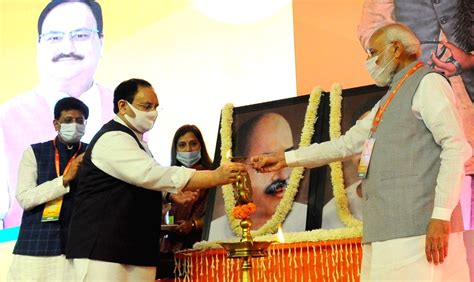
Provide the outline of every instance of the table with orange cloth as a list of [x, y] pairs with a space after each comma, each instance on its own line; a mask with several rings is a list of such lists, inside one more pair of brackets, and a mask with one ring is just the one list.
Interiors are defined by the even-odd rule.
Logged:
[[[268, 256], [264, 257], [252, 258], [252, 267], [251, 272], [252, 281], [360, 281], [360, 268], [362, 256], [361, 237], [348, 239], [315, 242], [273, 243], [268, 249]], [[222, 282], [229, 281], [240, 281], [242, 259], [234, 258], [227, 258], [227, 252], [223, 249], [193, 250], [176, 252], [176, 267], [175, 272], [176, 276], [181, 278], [180, 281], [218, 281]]]

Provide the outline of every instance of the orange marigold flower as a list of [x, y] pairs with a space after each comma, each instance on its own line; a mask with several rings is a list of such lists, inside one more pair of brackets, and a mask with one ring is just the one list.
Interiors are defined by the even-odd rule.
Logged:
[[252, 202], [249, 203], [244, 205], [235, 206], [233, 209], [232, 213], [235, 219], [244, 219], [248, 217], [253, 213], [256, 211], [256, 205]]

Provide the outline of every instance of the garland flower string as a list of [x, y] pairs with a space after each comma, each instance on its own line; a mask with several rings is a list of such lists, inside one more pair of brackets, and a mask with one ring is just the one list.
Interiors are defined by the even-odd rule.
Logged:
[[[282, 199], [278, 205], [276, 210], [271, 219], [266, 222], [262, 227], [252, 232], [252, 236], [259, 236], [274, 233], [283, 222], [291, 209], [294, 198], [297, 194], [300, 182], [303, 177], [304, 168], [298, 167], [293, 169], [290, 175], [288, 186]], [[321, 88], [317, 87], [312, 90], [310, 95], [300, 141], [300, 147], [309, 146], [314, 132], [314, 125], [317, 119], [317, 112], [321, 97]], [[222, 162], [228, 161], [227, 157], [232, 148], [232, 118], [233, 108], [231, 104], [227, 104], [222, 111], [221, 128], [221, 139], [222, 141], [221, 150]], [[222, 189], [223, 193], [225, 210], [230, 223], [231, 229], [236, 236], [240, 236], [241, 231], [240, 222], [234, 216], [232, 211], [235, 206], [235, 200], [232, 185], [224, 185]]]
[[[346, 228], [330, 229], [317, 229], [308, 231], [298, 232], [285, 232], [284, 235], [285, 243], [310, 242], [318, 242], [334, 240], [350, 239], [353, 238], [361, 237], [362, 233], [362, 227], [344, 227]], [[197, 250], [220, 249], [223, 247], [219, 244], [222, 241], [202, 241], [194, 244], [193, 249]], [[278, 241], [278, 238], [276, 234], [269, 234], [254, 238], [254, 241]], [[227, 242], [239, 242], [240, 239], [236, 238], [231, 239], [225, 241]]]
[[[224, 106], [222, 110], [221, 125], [220, 136], [221, 134], [221, 164], [229, 162], [230, 153], [232, 152], [232, 138], [233, 108], [233, 104], [229, 103]], [[240, 227], [240, 223], [234, 217], [232, 211], [236, 204], [232, 184], [222, 185], [222, 190], [225, 210], [229, 220], [231, 226], [231, 230], [235, 230]]]
[[[340, 161], [330, 163], [331, 173], [331, 180], [333, 187], [333, 192], [335, 199], [337, 212], [340, 219], [347, 227], [362, 227], [362, 222], [354, 217], [351, 212], [348, 205], [348, 200], [345, 189], [342, 165], [342, 161]], [[330, 100], [330, 106], [329, 133], [331, 141], [341, 136], [341, 120], [342, 98], [342, 89], [340, 84], [336, 83], [332, 85], [329, 98]]]

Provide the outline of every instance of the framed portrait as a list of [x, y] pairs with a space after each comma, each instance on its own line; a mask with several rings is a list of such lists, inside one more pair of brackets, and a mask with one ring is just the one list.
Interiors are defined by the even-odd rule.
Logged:
[[[297, 148], [298, 146], [309, 96], [309, 95], [234, 108], [233, 113], [232, 136], [232, 155], [245, 158], [253, 155]], [[282, 227], [285, 232], [295, 232], [322, 228], [323, 212], [327, 203], [333, 199], [332, 185], [330, 175], [330, 169], [328, 165], [317, 168], [306, 169], [293, 204], [292, 210], [286, 218]], [[282, 196], [284, 182], [288, 177], [289, 171], [280, 171], [272, 175], [260, 174], [254, 172], [248, 165], [248, 169], [253, 190], [253, 200], [257, 206], [256, 218], [252, 218], [256, 230], [269, 219]], [[373, 85], [342, 90], [342, 104], [341, 133], [344, 134], [364, 113], [369, 112], [386, 92], [387, 88], [381, 88]], [[209, 196], [209, 201], [203, 233], [203, 240], [224, 240], [235, 236], [230, 229], [225, 211], [222, 190], [219, 188], [212, 191]], [[328, 93], [323, 93], [318, 110], [317, 118], [311, 143], [329, 141], [329, 118], [330, 106]], [[358, 181], [356, 165], [350, 161], [343, 162], [344, 180], [346, 187]], [[221, 139], [218, 135], [216, 149], [214, 159], [218, 164], [221, 157], [220, 151]]]
[[[300, 141], [309, 95], [233, 108], [232, 137], [232, 155], [249, 161], [249, 157], [259, 154], [291, 150], [297, 148]], [[257, 230], [267, 222], [274, 215], [279, 203], [284, 196], [292, 169], [286, 168], [274, 173], [258, 173], [248, 165], [247, 167], [253, 192], [252, 199], [258, 209], [251, 217], [253, 224], [252, 230]], [[283, 222], [282, 227], [285, 232], [296, 232], [319, 227], [321, 214], [315, 214], [317, 193], [312, 187], [317, 187], [318, 179], [325, 177], [325, 168], [320, 169], [306, 169], [300, 182], [291, 210]], [[219, 187], [210, 193], [205, 226], [203, 232], [203, 239], [212, 241], [229, 239], [235, 236], [230, 229], [224, 206], [223, 190]], [[314, 131], [312, 142], [321, 142], [323, 134], [323, 124], [328, 122], [324, 120], [327, 97], [323, 93], [318, 111], [318, 119], [314, 126]], [[219, 133], [214, 159], [217, 164], [220, 160], [221, 137]]]

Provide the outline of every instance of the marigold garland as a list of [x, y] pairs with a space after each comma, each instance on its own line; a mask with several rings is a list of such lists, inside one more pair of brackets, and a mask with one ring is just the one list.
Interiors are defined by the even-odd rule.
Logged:
[[233, 208], [232, 215], [237, 219], [243, 219], [247, 218], [256, 211], [256, 205], [252, 202], [245, 204], [236, 206]]

